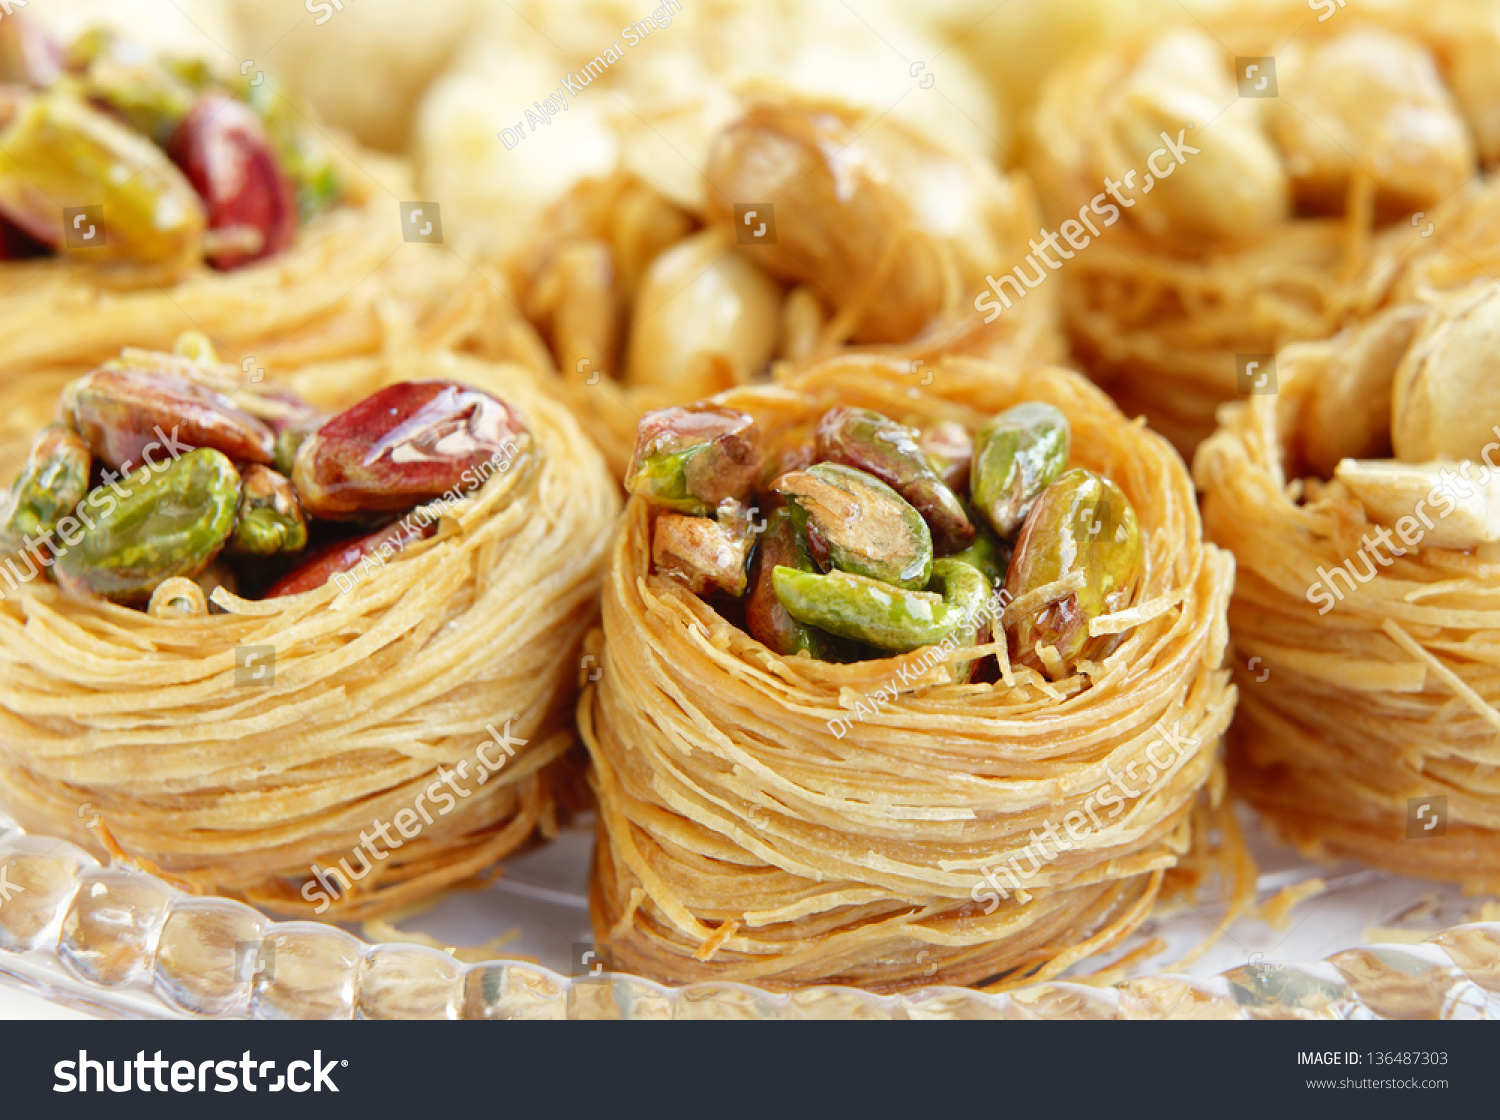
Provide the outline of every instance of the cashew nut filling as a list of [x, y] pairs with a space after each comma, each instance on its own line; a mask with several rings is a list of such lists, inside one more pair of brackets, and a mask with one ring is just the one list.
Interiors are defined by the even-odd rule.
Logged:
[[[1491, 282], [1393, 307], [1325, 342], [1295, 344], [1279, 354], [1280, 391], [1225, 410], [1223, 427], [1200, 448], [1195, 465], [1208, 537], [1234, 552], [1240, 569], [1229, 620], [1241, 700], [1230, 742], [1233, 784], [1281, 834], [1313, 855], [1344, 855], [1412, 875], [1455, 880], [1481, 892], [1500, 886], [1500, 799], [1494, 781], [1500, 700], [1495, 644], [1500, 618], [1494, 604], [1500, 577], [1500, 406], [1493, 364], [1500, 347], [1500, 285]], [[1427, 823], [1441, 803], [1443, 832]]]
[[758, 382], [840, 352], [876, 349], [906, 361], [914, 387], [930, 383], [933, 364], [945, 354], [966, 354], [1030, 364], [1062, 358], [1054, 293], [1043, 293], [1005, 320], [986, 324], [971, 306], [972, 294], [1001, 261], [1024, 249], [1037, 214], [1031, 187], [1021, 177], [999, 173], [988, 160], [890, 116], [763, 88], [712, 135], [693, 199], [674, 199], [628, 164], [582, 181], [538, 220], [535, 235], [510, 258], [509, 277], [527, 317], [545, 340], [573, 405], [622, 476], [630, 461], [637, 423], [645, 412], [692, 402], [733, 387]]
[[[1483, 5], [1405, 2], [1339, 12], [1339, 19], [1309, 20], [1305, 3], [1228, 3], [1206, 17], [1093, 49], [1051, 71], [1036, 107], [1024, 166], [1035, 176], [1047, 215], [1042, 241], [995, 273], [980, 298], [1000, 320], [1017, 310], [1033, 285], [1061, 287], [1066, 331], [1078, 361], [1131, 415], [1142, 414], [1187, 456], [1213, 430], [1220, 403], [1273, 389], [1268, 376], [1274, 353], [1293, 341], [1325, 338], [1411, 296], [1405, 278], [1416, 260], [1462, 247], [1461, 257], [1488, 259], [1490, 235], [1477, 233], [1468, 215], [1477, 206], [1493, 214], [1495, 201], [1485, 201], [1484, 174], [1500, 156], [1495, 124], [1500, 90], [1480, 59], [1500, 48], [1500, 15]], [[1467, 280], [1424, 270], [1428, 283], [1451, 288]]]

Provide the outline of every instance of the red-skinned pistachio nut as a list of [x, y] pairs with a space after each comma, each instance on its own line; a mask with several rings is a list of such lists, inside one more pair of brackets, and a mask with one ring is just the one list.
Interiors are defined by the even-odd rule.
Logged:
[[[0, 261], [26, 260], [48, 255], [50, 251], [46, 245], [31, 236], [17, 225], [0, 215]], [[0, 127], [4, 126], [3, 94], [0, 94]]]
[[274, 438], [269, 428], [222, 395], [186, 378], [158, 370], [144, 370], [112, 361], [66, 387], [59, 407], [60, 419], [72, 425], [88, 442], [94, 454], [112, 468], [121, 469], [123, 464], [141, 465], [144, 453], [155, 443], [159, 452], [175, 457], [181, 449], [206, 448], [218, 450], [237, 462], [271, 463]]
[[297, 451], [292, 479], [306, 511], [317, 518], [345, 518], [364, 512], [404, 510], [451, 492], [464, 492], [480, 486], [491, 474], [508, 471], [512, 460], [530, 445], [530, 434], [517, 410], [486, 393], [451, 381], [401, 382], [384, 388], [332, 419], [303, 441]]
[[974, 446], [973, 439], [963, 425], [955, 421], [941, 421], [920, 429], [918, 444], [928, 463], [948, 487], [956, 494], [967, 494]]
[[267, 599], [308, 592], [321, 587], [336, 575], [353, 570], [369, 557], [378, 558], [382, 563], [414, 541], [426, 539], [434, 535], [437, 529], [436, 519], [418, 523], [409, 517], [367, 535], [333, 545], [318, 552], [300, 567], [274, 584], [264, 595]]
[[682, 583], [695, 594], [702, 595], [715, 588], [739, 597], [748, 586], [748, 561], [755, 538], [746, 519], [732, 517], [721, 521], [664, 511], [657, 515], [653, 533], [653, 560], [656, 570]]
[[167, 148], [170, 158], [180, 167], [208, 208], [209, 229], [218, 234], [223, 247], [211, 253], [211, 263], [221, 269], [230, 269], [275, 254], [293, 242], [297, 228], [297, 204], [295, 194], [282, 169], [259, 117], [246, 105], [224, 94], [213, 92], [203, 94], [172, 134]]
[[625, 480], [627, 491], [665, 509], [698, 516], [710, 515], [726, 500], [744, 501], [755, 485], [760, 469], [759, 433], [754, 419], [742, 411], [715, 405], [702, 405], [694, 407], [675, 407], [647, 413], [640, 422], [634, 456]]
[[[196, 330], [178, 336], [171, 353], [126, 347], [117, 361], [107, 364], [112, 368], [127, 368], [175, 374], [223, 395], [234, 405], [264, 423], [276, 436], [293, 427], [309, 432], [322, 425], [329, 418], [288, 387], [264, 381], [264, 370], [250, 376], [248, 367], [255, 359], [247, 357], [239, 367], [221, 362], [211, 339]], [[290, 465], [281, 473], [290, 474]]]
[[875, 411], [840, 405], [827, 410], [817, 427], [817, 452], [820, 459], [856, 468], [876, 477], [894, 489], [923, 516], [931, 530], [935, 545], [942, 552], [958, 551], [974, 540], [975, 531], [956, 495], [932, 469], [917, 443], [915, 432]]

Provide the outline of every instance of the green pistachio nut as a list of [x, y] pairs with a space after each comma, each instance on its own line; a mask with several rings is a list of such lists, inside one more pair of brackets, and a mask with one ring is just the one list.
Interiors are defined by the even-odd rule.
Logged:
[[110, 31], [95, 29], [87, 32], [68, 49], [66, 60], [70, 71], [78, 75], [83, 93], [91, 100], [108, 106], [126, 120], [133, 129], [164, 147], [172, 132], [192, 107], [195, 96], [194, 88], [156, 58], [153, 52]]
[[234, 528], [241, 487], [239, 476], [229, 458], [217, 451], [202, 447], [158, 469], [144, 467], [121, 482], [103, 485], [90, 492], [82, 507], [92, 523], [60, 555], [53, 568], [58, 582], [66, 591], [79, 596], [95, 595], [126, 606], [147, 603], [158, 584], [172, 577], [193, 578], [203, 571], [223, 548]]
[[916, 432], [872, 410], [838, 405], [824, 413], [817, 430], [817, 458], [864, 471], [887, 484], [916, 509], [928, 523], [937, 550], [946, 553], [964, 548], [974, 538], [974, 529], [957, 496], [932, 469], [918, 444]]
[[955, 558], [945, 558], [934, 561], [932, 578], [926, 590], [940, 595], [962, 626], [953, 633], [960, 645], [975, 645], [987, 629], [987, 611], [992, 592], [992, 585], [976, 567]]
[[780, 566], [807, 573], [817, 573], [818, 569], [786, 509], [780, 508], [772, 511], [761, 534], [755, 561], [755, 574], [746, 604], [746, 625], [750, 634], [774, 652], [787, 657], [803, 650], [819, 660], [830, 659], [832, 636], [816, 628], [802, 624], [792, 617], [777, 597], [774, 584], [774, 570]]
[[[199, 258], [206, 219], [204, 209], [192, 185], [155, 144], [63, 89], [32, 96], [0, 136], [0, 212], [35, 238], [55, 247], [66, 243], [99, 259], [128, 259], [139, 263], [182, 266]], [[103, 229], [82, 212], [75, 215], [76, 225], [65, 232], [64, 209], [101, 206]]]
[[200, 58], [174, 56], [161, 58], [161, 65], [178, 80], [197, 93], [217, 84], [218, 80], [207, 62]]
[[289, 477], [294, 469], [297, 453], [302, 443], [316, 430], [316, 425], [310, 426], [290, 426], [277, 433], [273, 446], [273, 465], [277, 471]]
[[1054, 406], [1039, 402], [1028, 402], [1004, 411], [986, 423], [975, 438], [974, 459], [971, 471], [971, 495], [975, 507], [1001, 537], [1013, 538], [1038, 495], [1067, 468], [1070, 446], [1070, 430], [1066, 416]]
[[298, 551], [306, 546], [308, 537], [306, 519], [293, 485], [286, 476], [259, 464], [250, 464], [243, 472], [240, 498], [235, 526], [229, 547], [235, 553], [264, 556]]
[[[993, 585], [979, 569], [956, 558], [944, 558], [934, 562], [932, 579], [926, 590], [939, 594], [953, 613], [955, 624], [950, 636], [959, 647], [974, 647], [988, 642], [992, 631], [989, 613]], [[952, 662], [950, 666], [954, 680], [963, 683], [970, 679], [975, 659]]]
[[933, 555], [932, 534], [921, 514], [888, 485], [864, 471], [833, 463], [818, 463], [803, 471], [790, 472], [779, 479], [774, 488], [785, 497], [795, 526], [806, 538], [818, 563], [910, 590], [920, 590], [930, 580]]
[[941, 595], [930, 592], [908, 590], [859, 575], [835, 570], [825, 574], [804, 572], [785, 566], [773, 569], [773, 588], [782, 605], [796, 621], [889, 652], [905, 652], [941, 642], [961, 623], [956, 611], [945, 603]]
[[63, 63], [68, 70], [75, 73], [86, 71], [96, 60], [115, 48], [121, 40], [116, 32], [109, 28], [96, 26], [83, 31], [67, 46], [63, 53]]
[[758, 432], [754, 419], [742, 411], [713, 405], [677, 407], [647, 413], [640, 422], [633, 459], [624, 481], [627, 491], [665, 509], [696, 516], [711, 516], [725, 500], [744, 501], [753, 489], [760, 470]]
[[996, 536], [987, 527], [980, 525], [974, 541], [965, 549], [955, 554], [950, 558], [967, 564], [980, 572], [992, 588], [1002, 586], [1012, 557], [1012, 545]]
[[34, 442], [22, 471], [13, 484], [6, 507], [6, 516], [0, 535], [13, 541], [31, 538], [55, 529], [60, 519], [72, 513], [88, 492], [92, 457], [87, 443], [72, 429], [62, 425], [50, 425], [42, 431]]
[[[1140, 528], [1133, 506], [1117, 485], [1095, 473], [1081, 468], [1067, 471], [1038, 497], [1020, 532], [1005, 586], [1013, 600], [1079, 572], [1082, 576], [1082, 588], [1033, 607], [1007, 625], [1014, 660], [1052, 674], [1069, 674], [1075, 661], [1108, 645], [1110, 638], [1089, 639], [1089, 620], [1129, 607], [1145, 570]], [[1042, 656], [1042, 647], [1052, 647], [1056, 658]]]

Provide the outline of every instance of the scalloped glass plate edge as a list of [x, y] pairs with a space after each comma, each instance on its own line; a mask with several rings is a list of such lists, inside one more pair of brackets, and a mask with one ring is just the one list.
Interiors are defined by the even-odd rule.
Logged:
[[1315, 963], [1252, 962], [1208, 977], [1160, 973], [1101, 988], [1062, 979], [997, 994], [943, 986], [890, 996], [831, 986], [777, 994], [726, 981], [672, 987], [621, 973], [568, 978], [542, 965], [508, 959], [466, 964], [441, 951], [413, 944], [370, 944], [336, 927], [302, 921], [275, 922], [236, 900], [188, 895], [139, 870], [102, 864], [71, 843], [25, 833], [0, 815], [0, 983], [26, 989], [58, 1005], [107, 1018], [213, 1017], [267, 1019], [439, 1018], [444, 1019], [784, 1019], [827, 1018], [920, 1019], [1191, 1018], [1244, 1019], [1500, 1018], [1500, 922], [1473, 922], [1440, 931], [1418, 943], [1377, 944], [1343, 950]]

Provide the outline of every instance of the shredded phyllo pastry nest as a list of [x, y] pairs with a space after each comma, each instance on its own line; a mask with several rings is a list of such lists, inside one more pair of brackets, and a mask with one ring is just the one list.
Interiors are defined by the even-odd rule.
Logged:
[[835, 403], [969, 426], [1022, 400], [1055, 404], [1072, 424], [1075, 461], [1117, 482], [1138, 512], [1146, 571], [1128, 618], [1096, 618], [1091, 633], [1124, 632], [1117, 649], [1055, 682], [1007, 658], [999, 640], [1000, 682], [955, 684], [946, 663], [969, 651], [930, 646], [906, 654], [844, 664], [774, 654], [684, 587], [651, 570], [650, 508], [633, 497], [617, 537], [604, 593], [602, 634], [590, 639], [604, 671], [580, 701], [580, 728], [593, 756], [600, 807], [600, 840], [591, 895], [596, 934], [610, 945], [614, 968], [674, 982], [727, 978], [777, 988], [824, 982], [890, 990], [940, 983], [1008, 985], [1057, 974], [1078, 960], [1116, 945], [1143, 921], [1166, 884], [1207, 874], [1206, 846], [1219, 744], [1235, 698], [1223, 660], [1233, 561], [1202, 540], [1191, 480], [1167, 442], [1123, 417], [1101, 393], [1075, 374], [1051, 368], [1027, 375], [973, 359], [947, 359], [925, 392], [887, 358], [833, 358], [780, 385], [724, 392], [713, 403], [748, 412], [768, 434], [815, 420]]
[[[1500, 45], [1500, 18], [1484, 4], [1396, 2], [1309, 19], [1306, 3], [1258, 2], [1227, 5], [1205, 21], [1158, 29], [1148, 38], [1100, 47], [1056, 69], [1048, 79], [1032, 124], [1026, 165], [1036, 178], [1052, 230], [1083, 232], [1079, 212], [1100, 234], [1060, 266], [1064, 318], [1076, 355], [1130, 415], [1141, 414], [1187, 454], [1213, 430], [1216, 406], [1246, 392], [1247, 366], [1295, 340], [1327, 337], [1386, 303], [1401, 265], [1444, 244], [1460, 256], [1473, 251], [1455, 222], [1456, 197], [1500, 157], [1495, 111], [1500, 93], [1489, 62]], [[1005, 264], [1027, 272], [1035, 265], [1019, 258]]]
[[[358, 917], [381, 913], [474, 875], [556, 825], [558, 799], [550, 781], [569, 745], [580, 641], [597, 616], [596, 595], [619, 498], [602, 460], [575, 421], [519, 368], [437, 353], [405, 352], [385, 359], [356, 359], [299, 370], [288, 383], [319, 408], [338, 408], [406, 378], [448, 378], [492, 394], [517, 408], [530, 426], [532, 442], [478, 490], [422, 506], [439, 528], [310, 591], [257, 601], [216, 590], [211, 599], [226, 613], [172, 620], [95, 599], [72, 598], [39, 578], [0, 600], [0, 797], [24, 826], [104, 849], [202, 893], [226, 894], [283, 912]], [[386, 840], [373, 860], [360, 847], [383, 824]], [[468, 769], [449, 785], [442, 781], [464, 759]]]
[[[1206, 533], [1236, 555], [1239, 572], [1230, 616], [1241, 705], [1230, 739], [1231, 783], [1289, 840], [1317, 858], [1348, 856], [1405, 874], [1458, 881], [1480, 892], [1500, 888], [1500, 655], [1500, 574], [1492, 544], [1464, 547], [1458, 537], [1469, 531], [1495, 536], [1484, 496], [1494, 476], [1459, 454], [1436, 455], [1431, 464], [1335, 458], [1362, 454], [1347, 443], [1359, 410], [1326, 406], [1364, 393], [1383, 424], [1390, 421], [1390, 383], [1439, 378], [1457, 351], [1444, 342], [1493, 318], [1496, 293], [1491, 289], [1390, 311], [1368, 326], [1322, 343], [1297, 344], [1281, 354], [1282, 392], [1225, 408], [1222, 428], [1202, 445], [1195, 461]], [[1456, 388], [1431, 398], [1447, 420], [1435, 430], [1418, 428], [1398, 409], [1393, 428], [1397, 446], [1456, 432], [1458, 415], [1493, 423], [1492, 393]], [[1479, 354], [1470, 376], [1493, 387], [1489, 351]], [[1315, 477], [1318, 457], [1339, 463], [1332, 482]], [[1412, 329], [1398, 320], [1433, 318], [1412, 343]]]

